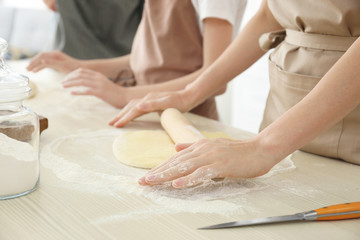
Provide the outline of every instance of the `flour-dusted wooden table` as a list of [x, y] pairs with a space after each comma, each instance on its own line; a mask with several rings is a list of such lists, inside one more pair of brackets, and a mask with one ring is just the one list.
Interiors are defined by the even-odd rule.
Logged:
[[[56, 174], [53, 168], [46, 167], [42, 164], [40, 186], [36, 191], [26, 196], [10, 200], [0, 201], [0, 240], [17, 239], [154, 239], [287, 239], [360, 239], [360, 219], [326, 222], [302, 222], [219, 230], [197, 230], [198, 227], [230, 221], [289, 214], [315, 209], [323, 206], [347, 202], [360, 201], [360, 167], [340, 161], [321, 157], [297, 151], [291, 158], [297, 168], [261, 181], [266, 187], [256, 191], [251, 191], [235, 197], [241, 202], [243, 211], [233, 214], [224, 214], [203, 210], [196, 213], [189, 211], [160, 211], [165, 207], [141, 194], [135, 194], [125, 190], [117, 194], [99, 194], [95, 191], [84, 191], [71, 185]], [[49, 69], [35, 75], [24, 71], [27, 62], [11, 62], [13, 69], [29, 76], [39, 86], [39, 94], [33, 99], [26, 101], [27, 105], [40, 114], [49, 118], [49, 128], [41, 136], [42, 152], [49, 143], [62, 137], [77, 133], [104, 130], [109, 131], [116, 130], [106, 125], [107, 121], [119, 111], [93, 98], [88, 98], [88, 105], [76, 100], [82, 97], [71, 97], [68, 91], [61, 89], [60, 82], [64, 76]], [[241, 139], [248, 138], [252, 134], [191, 114], [186, 115], [200, 130], [223, 131], [234, 137]], [[157, 114], [149, 114], [125, 129], [161, 129]], [[85, 155], [86, 151], [80, 149], [77, 155]], [[97, 171], [90, 164], [89, 170]], [[45, 163], [49, 159], [41, 159]], [[82, 180], [80, 175], [77, 180]]]

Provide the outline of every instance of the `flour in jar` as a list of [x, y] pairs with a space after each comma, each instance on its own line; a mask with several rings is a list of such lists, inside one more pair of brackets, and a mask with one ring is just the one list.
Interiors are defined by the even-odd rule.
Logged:
[[4, 134], [0, 133], [0, 197], [5, 196], [20, 194], [28, 191], [34, 188], [38, 180], [39, 172], [38, 151], [31, 144], [13, 139]]

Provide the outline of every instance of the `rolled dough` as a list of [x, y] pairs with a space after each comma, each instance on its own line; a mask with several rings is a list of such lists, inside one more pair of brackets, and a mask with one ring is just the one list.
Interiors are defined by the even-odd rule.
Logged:
[[[113, 144], [113, 152], [115, 156], [120, 162], [130, 166], [149, 169], [155, 167], [161, 163], [169, 158], [176, 153], [175, 149], [175, 145], [168, 135], [165, 131], [157, 130], [143, 130], [141, 131], [128, 131], [121, 135], [116, 138]], [[205, 137], [209, 139], [218, 138], [231, 138], [223, 132], [201, 132]]]

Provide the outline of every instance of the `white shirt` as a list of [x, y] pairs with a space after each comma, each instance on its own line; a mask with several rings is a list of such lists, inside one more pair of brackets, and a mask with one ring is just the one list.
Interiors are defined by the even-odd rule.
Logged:
[[240, 29], [241, 23], [243, 17], [247, 2], [247, 0], [192, 0], [192, 3], [196, 11], [199, 25], [202, 35], [203, 33], [203, 20], [207, 18], [217, 18], [225, 20], [229, 22], [233, 27], [233, 39], [235, 38]]

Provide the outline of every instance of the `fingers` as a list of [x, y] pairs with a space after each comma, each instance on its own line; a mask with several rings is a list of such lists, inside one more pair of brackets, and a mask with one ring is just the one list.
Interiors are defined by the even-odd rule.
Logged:
[[[181, 152], [182, 153], [177, 153], [172, 156], [167, 160], [157, 166], [149, 171], [146, 175], [148, 175], [165, 170], [167, 168], [176, 166], [178, 164], [182, 161], [184, 161], [192, 157], [189, 155], [186, 154], [192, 153], [193, 149], [191, 148], [187, 148], [187, 149]], [[199, 154], [195, 154], [191, 156], [199, 156], [197, 155]]]
[[190, 174], [186, 176], [177, 179], [173, 181], [172, 182], [172, 186], [175, 188], [185, 188], [195, 186], [218, 177], [218, 172], [214, 169], [216, 169], [216, 167], [211, 165], [209, 166], [205, 166], [197, 169], [197, 170]]
[[137, 104], [137, 100], [133, 100], [129, 102], [119, 113], [108, 122], [109, 125], [117, 127], [119, 127], [121, 126], [117, 123], [122, 121], [120, 120]]
[[200, 163], [195, 160], [193, 161], [188, 161], [181, 163], [176, 166], [168, 168], [162, 171], [153, 173], [145, 176], [145, 182], [149, 185], [155, 185], [170, 181], [181, 177], [190, 174], [198, 168]]
[[98, 97], [107, 102], [113, 104], [112, 99], [113, 101], [114, 92], [117, 89], [113, 87], [114, 83], [110, 82], [105, 76], [97, 72], [87, 69], [80, 68], [67, 75], [65, 79], [62, 84], [64, 88], [73, 88], [71, 94], [76, 95], [90, 95]]
[[51, 59], [55, 59], [57, 57], [58, 53], [56, 52], [45, 52], [37, 55], [32, 59], [27, 67], [27, 70], [30, 71], [37, 72], [46, 67], [46, 61]]
[[146, 113], [162, 110], [168, 108], [169, 104], [175, 101], [170, 99], [172, 95], [168, 93], [151, 93], [141, 99], [135, 99], [125, 106], [125, 108], [115, 117], [109, 121], [109, 125], [117, 127], [122, 127], [134, 119]]
[[31, 71], [35, 73], [40, 71], [45, 68], [46, 68], [46, 65], [42, 62], [40, 62], [40, 63], [32, 68]]
[[[221, 170], [222, 169], [218, 163], [222, 164], [218, 157], [214, 158], [212, 153], [209, 153], [209, 149], [212, 149], [212, 141], [203, 139], [193, 144], [178, 144], [177, 146], [180, 151], [174, 155], [168, 160], [162, 164], [148, 172], [145, 176], [139, 179], [139, 184], [144, 185], [154, 185], [172, 181], [172, 186], [176, 188], [181, 188], [193, 186], [220, 176], [219, 172], [215, 169]], [[216, 168], [215, 165], [219, 165]]]
[[80, 95], [78, 96], [89, 95], [96, 96], [96, 92], [91, 89], [85, 89], [87, 90], [79, 91], [71, 91], [71, 94], [74, 95]]
[[191, 143], [179, 143], [181, 144], [177, 144], [175, 145], [175, 149], [178, 153], [179, 152], [191, 146], [193, 144]]
[[109, 121], [109, 125], [117, 127], [122, 127], [128, 123], [132, 120], [148, 112], [139, 108], [139, 104], [143, 101], [145, 100], [141, 99], [133, 99], [121, 110], [119, 114]]
[[77, 86], [94, 87], [95, 87], [95, 85], [93, 81], [90, 80], [92, 79], [82, 77], [81, 78], [69, 79], [63, 82], [62, 84], [64, 88], [68, 88]]
[[38, 68], [43, 65], [42, 60], [39, 56], [38, 54], [37, 56], [36, 56], [31, 60], [29, 64], [26, 68], [28, 71], [32, 71], [35, 72], [35, 69]]
[[[54, 59], [48, 58], [50, 59], [42, 59], [41, 62], [42, 69], [46, 67], [47, 68], [52, 68], [52, 69], [61, 71], [61, 68], [59, 68], [59, 61]], [[39, 71], [41, 70], [36, 70]]]
[[125, 107], [117, 116], [110, 120], [109, 125], [111, 125], [115, 127], [122, 127], [134, 119], [146, 113], [138, 108], [136, 103], [132, 103], [134, 104], [129, 104], [125, 106]]
[[138, 184], [143, 185], [143, 186], [147, 185], [145, 178], [145, 176], [142, 177], [138, 179]]
[[192, 187], [213, 179], [219, 176], [218, 172], [216, 169], [215, 165], [206, 165], [201, 167], [194, 161], [192, 165], [188, 162], [184, 164], [181, 164], [176, 167], [171, 168], [163, 172], [140, 178], [138, 182], [142, 185], [155, 185], [167, 182], [172, 180], [172, 186], [175, 188], [183, 188]]
[[144, 177], [139, 180], [139, 183], [143, 185], [147, 184], [151, 185], [163, 183], [183, 176], [191, 173], [200, 167], [207, 164], [207, 159], [200, 158], [200, 152], [192, 151], [196, 148], [188, 148], [174, 155], [168, 160], [157, 167], [148, 172]]
[[35, 72], [35, 73], [40, 71], [45, 68], [51, 68], [55, 70], [57, 70], [57, 66], [58, 62], [50, 59], [42, 59], [38, 64], [38, 65], [33, 68], [32, 71]]
[[174, 167], [181, 163], [182, 161], [186, 161], [193, 158], [198, 156], [199, 154], [193, 152], [193, 149], [189, 148], [179, 153], [177, 153], [175, 154], [166, 161], [165, 161], [156, 167], [150, 170], [146, 175], [155, 174], [164, 171], [168, 168]]
[[66, 88], [77, 86], [83, 86], [90, 87], [94, 88], [95, 86], [94, 76], [96, 76], [89, 70], [80, 68], [68, 74], [62, 83], [63, 87]]
[[39, 55], [36, 55], [29, 63], [27, 67], [25, 68], [29, 71], [32, 71], [34, 67], [38, 65], [38, 59]]
[[[146, 181], [146, 177], [150, 175], [159, 173], [160, 172], [165, 170], [170, 167], [174, 167], [178, 165], [182, 160], [191, 157], [186, 155], [186, 154], [191, 153], [192, 149], [188, 148], [182, 152], [180, 153], [184, 156], [183, 157], [179, 157], [178, 154], [173, 155], [173, 156], [166, 161], [162, 163], [156, 167], [147, 172], [145, 176], [141, 177], [138, 181], [139, 184], [142, 185], [148, 185], [148, 183]], [[181, 172], [183, 172], [183, 170], [178, 171]]]
[[80, 63], [81, 61], [73, 58], [59, 51], [53, 51], [51, 52], [47, 52], [41, 53], [35, 56], [31, 61], [27, 67], [28, 72], [29, 71], [37, 72], [45, 68], [51, 68], [58, 71], [62, 72], [67, 73], [77, 68], [81, 65]]

